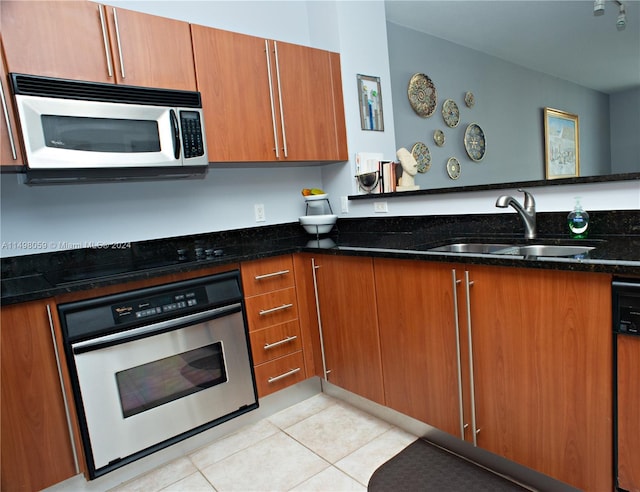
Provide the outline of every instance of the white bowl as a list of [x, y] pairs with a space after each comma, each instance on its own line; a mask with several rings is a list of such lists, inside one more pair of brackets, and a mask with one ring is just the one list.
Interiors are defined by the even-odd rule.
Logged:
[[316, 215], [304, 216], [299, 218], [301, 224], [306, 231], [310, 234], [324, 234], [329, 232], [333, 227], [337, 220], [337, 215], [323, 214], [325, 215]]
[[304, 196], [305, 201], [307, 205], [310, 209], [318, 209], [324, 207], [325, 203], [324, 200], [326, 200], [329, 194], [320, 194], [318, 195], [312, 195]]

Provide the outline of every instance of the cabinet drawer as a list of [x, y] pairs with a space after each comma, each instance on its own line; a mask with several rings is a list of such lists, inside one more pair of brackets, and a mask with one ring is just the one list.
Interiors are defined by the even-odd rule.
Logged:
[[297, 319], [298, 315], [295, 287], [290, 288], [257, 296], [246, 298], [246, 306], [249, 330], [254, 331], [278, 324]]
[[302, 349], [298, 319], [281, 324], [276, 325], [265, 329], [251, 332], [250, 337], [254, 365], [256, 365], [284, 356]]
[[248, 297], [286, 288], [294, 286], [293, 261], [291, 255], [287, 255], [241, 263], [241, 270], [244, 294]]
[[269, 394], [304, 380], [306, 376], [302, 351], [300, 351], [262, 364], [255, 367], [255, 374], [259, 397], [263, 397]]

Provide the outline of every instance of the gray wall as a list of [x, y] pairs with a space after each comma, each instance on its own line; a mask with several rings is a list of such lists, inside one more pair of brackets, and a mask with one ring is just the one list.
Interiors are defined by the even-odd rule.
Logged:
[[610, 95], [611, 117], [612, 172], [617, 173], [640, 172], [640, 137], [639, 133], [640, 125], [640, 87], [634, 89]]
[[[580, 176], [610, 174], [609, 112], [609, 96], [502, 60], [441, 39], [388, 22], [387, 28], [395, 125], [396, 144], [409, 150], [418, 141], [425, 143], [431, 151], [432, 163], [430, 171], [415, 178], [421, 189], [544, 179], [544, 142], [543, 107], [550, 107], [578, 115], [580, 132]], [[438, 92], [438, 108], [430, 118], [421, 118], [412, 110], [407, 97], [408, 83], [412, 75], [418, 72], [424, 73], [431, 78]], [[467, 156], [463, 142], [465, 128], [472, 122], [478, 123], [485, 133], [487, 148], [484, 159], [478, 164]], [[443, 100], [452, 98], [461, 110], [460, 124], [455, 128], [446, 127], [440, 112]], [[452, 181], [446, 174], [445, 162], [452, 156], [461, 161], [462, 173], [458, 181]], [[437, 147], [433, 140], [433, 131], [442, 128], [446, 137], [445, 147]], [[477, 102], [473, 108], [467, 108], [463, 100], [466, 90], [474, 93]]]

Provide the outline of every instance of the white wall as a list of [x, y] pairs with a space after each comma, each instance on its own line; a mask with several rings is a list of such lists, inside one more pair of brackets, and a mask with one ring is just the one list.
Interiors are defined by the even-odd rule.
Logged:
[[[349, 149], [352, 162], [318, 167], [212, 169], [204, 180], [180, 182], [118, 183], [30, 187], [20, 184], [14, 175], [0, 175], [0, 257], [22, 255], [60, 249], [58, 243], [133, 241], [273, 224], [294, 222], [305, 211], [299, 190], [304, 187], [323, 187], [330, 193], [333, 211], [340, 212], [340, 197], [356, 193], [353, 158], [357, 151], [382, 152], [388, 160], [395, 157], [394, 125], [383, 1], [345, 1], [184, 1], [162, 1], [111, 1], [107, 3], [211, 26], [341, 52], [343, 86]], [[483, 192], [389, 199], [389, 213], [397, 215], [451, 214], [501, 212], [493, 206], [497, 192]], [[579, 188], [586, 210], [640, 208], [640, 192], [638, 181], [584, 186]], [[360, 131], [356, 77], [358, 73], [381, 77], [385, 132]], [[569, 210], [575, 191], [564, 187], [550, 187], [535, 191], [539, 210]], [[374, 216], [372, 201], [350, 201], [348, 216]], [[11, 242], [40, 241], [53, 246], [42, 249], [14, 248]], [[253, 209], [255, 203], [264, 203], [267, 221], [256, 225]]]

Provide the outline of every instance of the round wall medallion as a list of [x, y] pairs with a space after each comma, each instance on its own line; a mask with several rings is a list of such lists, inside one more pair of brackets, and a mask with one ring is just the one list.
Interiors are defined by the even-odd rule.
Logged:
[[455, 180], [460, 176], [461, 172], [461, 167], [459, 161], [454, 157], [450, 157], [447, 162], [447, 173], [450, 178]]
[[420, 173], [424, 173], [428, 171], [431, 165], [431, 156], [429, 148], [422, 142], [418, 142], [412, 147], [411, 152], [412, 156], [414, 157], [418, 165], [417, 171]]
[[466, 106], [470, 108], [474, 106], [475, 104], [475, 97], [473, 93], [469, 91], [465, 93], [464, 99]]
[[435, 130], [434, 133], [434, 141], [436, 145], [440, 147], [444, 146], [445, 142], [445, 135], [443, 131], [441, 130]]
[[431, 116], [437, 107], [437, 91], [431, 79], [426, 74], [416, 73], [411, 77], [408, 88], [408, 98], [411, 106], [418, 115], [424, 118]]
[[456, 103], [452, 99], [448, 99], [443, 102], [442, 108], [442, 112], [443, 118], [448, 127], [452, 127], [452, 128], [457, 126], [459, 122], [460, 116], [459, 109]]
[[486, 139], [483, 131], [479, 125], [472, 123], [466, 129], [464, 137], [464, 145], [468, 155], [472, 160], [477, 162], [482, 160], [486, 151]]

